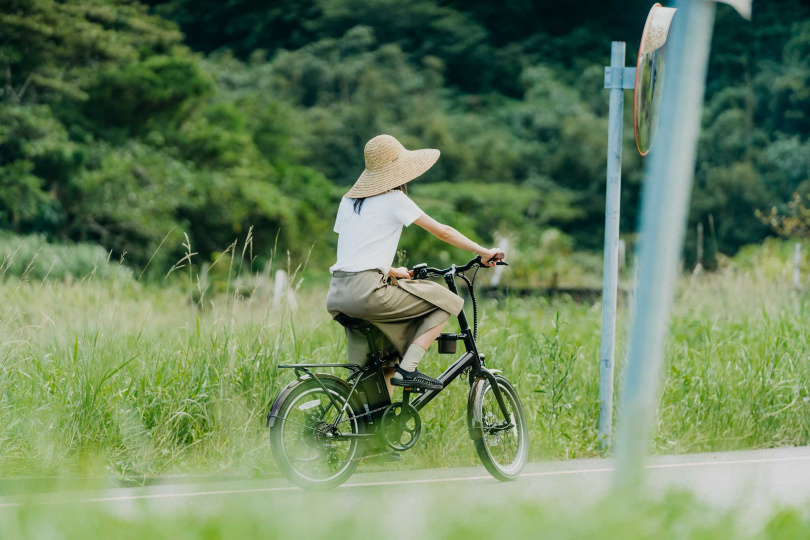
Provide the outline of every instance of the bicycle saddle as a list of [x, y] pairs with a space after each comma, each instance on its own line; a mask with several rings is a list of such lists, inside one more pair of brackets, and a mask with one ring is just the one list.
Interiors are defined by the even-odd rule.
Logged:
[[373, 328], [372, 324], [364, 320], [351, 317], [342, 313], [338, 313], [333, 319], [343, 326], [350, 329], [362, 331], [367, 331]]

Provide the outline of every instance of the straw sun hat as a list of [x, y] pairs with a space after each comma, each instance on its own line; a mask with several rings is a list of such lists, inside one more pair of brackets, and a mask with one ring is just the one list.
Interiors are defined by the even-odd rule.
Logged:
[[380, 135], [373, 138], [366, 144], [364, 152], [365, 160], [365, 169], [353, 186], [344, 196], [351, 198], [363, 198], [378, 195], [402, 185], [422, 175], [434, 165], [440, 156], [440, 151], [435, 149], [423, 149], [411, 151], [404, 148], [397, 139], [389, 135]]

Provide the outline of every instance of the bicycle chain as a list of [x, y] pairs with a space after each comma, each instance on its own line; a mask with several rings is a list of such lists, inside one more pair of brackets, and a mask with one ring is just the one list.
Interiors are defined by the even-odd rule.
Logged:
[[[391, 406], [386, 404], [386, 406], [380, 407], [376, 409], [373, 409], [359, 415], [351, 416], [337, 423], [340, 424], [356, 419], [365, 417], [384, 410]], [[387, 455], [392, 451], [387, 449], [386, 451], [374, 454], [368, 455], [364, 455], [361, 457], [353, 458], [347, 461], [359, 461], [363, 460], [377, 457]]]
[[338, 422], [338, 425], [355, 419], [362, 418], [387, 409], [390, 405], [380, 407], [358, 415], [350, 416], [345, 419]]
[[[350, 416], [338, 422], [338, 425], [355, 419], [362, 418], [387, 409], [391, 405], [385, 405], [387, 406], [380, 407], [358, 415]], [[374, 454], [368, 455], [363, 455], [362, 457], [354, 458], [346, 461], [359, 461], [389, 454], [391, 451], [387, 449], [386, 451]]]

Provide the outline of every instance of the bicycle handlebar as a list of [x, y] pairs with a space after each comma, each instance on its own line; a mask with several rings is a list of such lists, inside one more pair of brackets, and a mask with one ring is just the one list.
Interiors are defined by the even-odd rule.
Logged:
[[[437, 277], [442, 276], [454, 270], [458, 273], [466, 271], [476, 266], [484, 268], [489, 268], [482, 260], [480, 255], [461, 266], [453, 266], [443, 269], [428, 267], [423, 263], [415, 266], [409, 272], [413, 279], [424, 279], [430, 277]], [[487, 262], [494, 261], [496, 265], [508, 266], [508, 264], [504, 259], [504, 253], [499, 253]]]

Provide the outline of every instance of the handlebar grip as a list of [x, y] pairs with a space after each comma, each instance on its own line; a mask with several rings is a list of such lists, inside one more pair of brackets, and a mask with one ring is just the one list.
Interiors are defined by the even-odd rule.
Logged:
[[409, 274], [411, 279], [419, 279], [419, 275], [422, 275], [427, 268], [427, 263], [421, 263], [416, 265], [410, 270], [409, 269]]
[[495, 264], [500, 264], [500, 260], [501, 262], [505, 258], [505, 254], [502, 252], [498, 252], [498, 253], [487, 261], [487, 262], [491, 262], [495, 261], [497, 263]]

